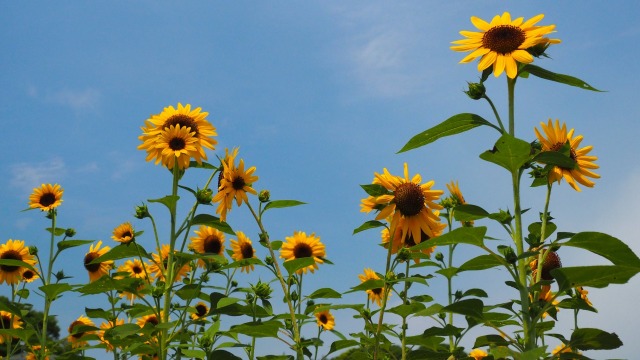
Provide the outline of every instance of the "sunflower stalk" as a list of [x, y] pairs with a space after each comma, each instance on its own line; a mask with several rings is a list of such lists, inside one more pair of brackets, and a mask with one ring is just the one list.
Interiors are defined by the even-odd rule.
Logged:
[[[406, 334], [408, 325], [407, 324], [407, 316], [402, 317], [401, 340], [401, 354], [402, 360], [406, 360], [407, 356], [406, 341]], [[404, 305], [408, 304], [407, 303], [409, 286], [409, 282], [405, 280], [404, 289], [402, 299]], [[407, 260], [406, 263], [405, 273], [405, 277], [408, 278], [410, 269], [410, 260]]]
[[[44, 283], [45, 286], [49, 285], [51, 281], [51, 275], [53, 270], [54, 254], [55, 235], [56, 223], [56, 219], [57, 211], [54, 209], [48, 211], [51, 218], [51, 231], [49, 255], [48, 268], [46, 276], [46, 280]], [[45, 291], [44, 296], [45, 305], [44, 303], [42, 330], [40, 342], [41, 345], [40, 358], [44, 359], [46, 355], [46, 349], [48, 317], [51, 305], [53, 301]]]
[[388, 297], [390, 292], [388, 284], [388, 275], [390, 268], [391, 264], [391, 260], [393, 248], [393, 237], [395, 233], [395, 224], [392, 223], [389, 230], [390, 238], [391, 243], [389, 244], [388, 249], [385, 270], [384, 283], [384, 287], [382, 290], [383, 297], [378, 319], [378, 322], [375, 334], [375, 340], [374, 349], [373, 360], [378, 360], [379, 353], [380, 337], [382, 331], [383, 323], [383, 319], [385, 312]]
[[[550, 198], [552, 187], [552, 183], [547, 183], [547, 189], [545, 201], [544, 211], [542, 214], [542, 218], [540, 242], [540, 246], [542, 249], [542, 244], [544, 243], [545, 239], [546, 226], [548, 221], [548, 210], [550, 202]], [[541, 279], [542, 275], [542, 269], [548, 255], [548, 251], [540, 251], [538, 255], [537, 264], [536, 274], [535, 279], [532, 280], [534, 284], [538, 283]], [[534, 290], [534, 300], [539, 294], [538, 290]]]

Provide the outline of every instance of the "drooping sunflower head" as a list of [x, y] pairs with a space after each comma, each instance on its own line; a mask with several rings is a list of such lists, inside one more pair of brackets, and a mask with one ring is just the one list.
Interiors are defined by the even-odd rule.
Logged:
[[307, 273], [307, 271], [311, 271], [313, 273], [318, 268], [318, 264], [322, 264], [324, 261], [323, 259], [326, 255], [325, 246], [315, 234], [308, 235], [304, 232], [296, 231], [292, 237], [286, 237], [286, 241], [282, 246], [280, 253], [280, 257], [288, 261], [296, 259], [312, 257], [314, 259], [315, 263], [301, 269], [297, 270], [297, 274]]
[[577, 164], [574, 168], [563, 168], [556, 165], [548, 176], [549, 182], [557, 181], [559, 183], [563, 178], [575, 191], [582, 191], [577, 183], [588, 187], [592, 187], [596, 184], [588, 178], [600, 178], [600, 176], [590, 170], [600, 168], [594, 162], [599, 158], [587, 154], [592, 150], [592, 146], [579, 147], [583, 139], [583, 135], [574, 136], [574, 128], [568, 131], [565, 122], [561, 127], [558, 119], [553, 124], [550, 118], [547, 124], [541, 122], [541, 126], [545, 136], [536, 128], [534, 130], [536, 135], [542, 146], [542, 151], [561, 151], [567, 143], [569, 146], [569, 155]]
[[108, 274], [113, 267], [113, 260], [108, 260], [103, 262], [95, 263], [91, 263], [96, 259], [105, 254], [110, 250], [110, 246], [106, 246], [101, 249], [102, 241], [99, 241], [95, 244], [90, 246], [89, 252], [85, 255], [84, 260], [84, 265], [89, 274], [90, 282], [93, 282], [99, 279], [103, 276]]
[[[448, 198], [450, 203], [453, 208], [460, 205], [465, 205], [466, 203], [465, 199], [459, 187], [458, 181], [452, 181], [446, 185], [449, 191], [450, 195]], [[473, 226], [474, 222], [472, 221], [462, 221], [462, 226]], [[453, 209], [449, 210], [453, 213]]]
[[191, 319], [196, 320], [200, 320], [206, 318], [209, 312], [209, 308], [206, 303], [202, 302], [198, 302], [194, 307], [194, 311], [191, 315]]
[[[155, 279], [159, 279], [165, 281], [165, 273], [167, 269], [168, 265], [169, 256], [170, 250], [170, 245], [164, 243], [158, 251], [158, 253], [152, 253], [152, 259], [148, 266], [148, 270], [153, 275]], [[174, 261], [174, 266], [181, 266], [174, 273], [174, 282], [179, 281], [187, 275], [191, 269], [188, 264], [183, 264], [181, 265]], [[176, 251], [174, 249], [174, 254]]]
[[[236, 232], [237, 240], [231, 239], [231, 247], [233, 251], [232, 258], [237, 261], [248, 259], [255, 258], [255, 250], [253, 247], [251, 241], [242, 231]], [[241, 271], [247, 272], [255, 270], [255, 266], [252, 264], [242, 267]]]
[[335, 324], [335, 319], [333, 315], [331, 314], [329, 310], [323, 310], [325, 311], [316, 312], [315, 315], [317, 322], [318, 326], [323, 328], [323, 330], [331, 330], [334, 328]]
[[[18, 329], [22, 328], [22, 320], [18, 316], [6, 311], [0, 311], [0, 329]], [[8, 340], [12, 337], [9, 335], [0, 334], [0, 344], [4, 344]]]
[[[24, 241], [18, 240], [13, 240], [9, 239], [5, 244], [0, 244], [0, 259], [5, 260], [12, 260], [21, 261], [32, 266], [36, 264], [35, 257], [29, 253], [29, 248], [25, 246]], [[24, 273], [29, 269], [19, 265], [10, 265], [2, 264], [0, 267], [0, 284], [5, 282], [8, 284], [18, 284], [23, 278]]]
[[126, 222], [117, 226], [113, 231], [112, 239], [123, 244], [127, 244], [135, 240], [135, 232], [130, 222]]
[[235, 160], [238, 153], [234, 151], [226, 161], [222, 161], [223, 170], [222, 171], [222, 176], [219, 180], [219, 185], [218, 192], [211, 201], [218, 204], [216, 211], [220, 215], [220, 219], [225, 222], [227, 212], [231, 210], [234, 198], [236, 201], [236, 205], [239, 206], [244, 202], [248, 202], [247, 192], [257, 196], [257, 191], [253, 188], [253, 184], [259, 179], [257, 176], [253, 175], [257, 167], [251, 167], [245, 170], [244, 160], [241, 159], [236, 167]]
[[71, 323], [68, 329], [69, 335], [66, 340], [71, 344], [72, 348], [82, 347], [88, 344], [85, 338], [95, 332], [91, 330], [86, 330], [82, 328], [87, 327], [95, 327], [95, 324], [88, 317], [84, 316], [80, 316], [79, 318]]
[[112, 329], [118, 326], [124, 325], [124, 319], [116, 319], [115, 321], [111, 320], [102, 323], [100, 326], [101, 331], [99, 332], [99, 336], [101, 341], [105, 346], [105, 351], [109, 352], [114, 350], [114, 345], [109, 342], [109, 336], [107, 335], [110, 329]]
[[507, 11], [501, 15], [496, 15], [489, 23], [477, 17], [471, 17], [471, 22], [481, 32], [473, 31], [461, 31], [460, 33], [465, 39], [453, 41], [450, 49], [460, 52], [472, 52], [460, 61], [460, 63], [468, 63], [480, 57], [477, 68], [481, 72], [493, 65], [493, 75], [498, 78], [505, 70], [509, 78], [515, 78], [518, 73], [518, 63], [525, 64], [533, 62], [533, 55], [527, 50], [539, 44], [555, 44], [561, 41], [557, 39], [549, 39], [544, 36], [554, 32], [555, 25], [537, 26], [536, 24], [545, 17], [542, 13], [526, 21], [521, 17], [512, 20], [511, 16]]
[[29, 204], [30, 208], [35, 208], [40, 209], [43, 211], [50, 211], [56, 208], [61, 205], [62, 201], [63, 190], [60, 185], [56, 184], [43, 184], [38, 188], [34, 188], [32, 193], [29, 198]]
[[[192, 237], [189, 247], [190, 249], [199, 254], [206, 255], [223, 255], [225, 237], [222, 232], [212, 227], [202, 225], [195, 232], [196, 236]], [[202, 259], [198, 259], [198, 266], [205, 268], [207, 267], [207, 262]]]
[[542, 288], [538, 298], [540, 303], [542, 307], [546, 308], [546, 310], [542, 315], [543, 319], [550, 315], [554, 318], [556, 318], [556, 313], [560, 310], [557, 305], [559, 304], [559, 300], [556, 299], [556, 294], [551, 291], [551, 287], [545, 284]]
[[[366, 290], [369, 299], [379, 305], [377, 306], [382, 306], [382, 301], [386, 293], [385, 288], [374, 288], [372, 289]], [[363, 282], [370, 280], [380, 280], [380, 278], [373, 270], [369, 268], [365, 268], [363, 274], [358, 275], [359, 279]]]

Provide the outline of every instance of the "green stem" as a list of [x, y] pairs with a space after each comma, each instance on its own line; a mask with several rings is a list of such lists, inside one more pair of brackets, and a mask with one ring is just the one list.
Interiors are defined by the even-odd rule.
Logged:
[[[318, 352], [319, 347], [317, 342], [316, 341], [315, 349], [314, 360], [317, 360]], [[318, 333], [317, 337], [319, 341], [321, 336], [322, 330], [322, 326], [318, 326]]]
[[[54, 209], [49, 212], [51, 216], [51, 229], [50, 246], [48, 266], [48, 270], [47, 270], [45, 286], [49, 285], [51, 282], [51, 276], [53, 267], [54, 257], [55, 232], [56, 226], [56, 219], [57, 211]], [[45, 293], [45, 300], [43, 316], [42, 332], [40, 341], [41, 347], [41, 358], [44, 359], [46, 355], [47, 332], [48, 318], [49, 313], [51, 304], [54, 301]]]
[[515, 100], [514, 93], [515, 95], [515, 90], [516, 78], [512, 79], [507, 77], [508, 99], [508, 105], [509, 127], [509, 134], [515, 137], [515, 108], [514, 104]]
[[[402, 360], [406, 360], [407, 356], [406, 349], [406, 334], [407, 326], [406, 317], [402, 317], [401, 341], [401, 351]], [[408, 299], [409, 282], [405, 280], [403, 296], [402, 298], [403, 304], [408, 305], [407, 299]], [[405, 275], [408, 279], [410, 268], [410, 260], [406, 261]]]
[[389, 271], [391, 263], [391, 258], [393, 246], [393, 239], [395, 232], [395, 226], [392, 225], [389, 229], [390, 239], [387, 256], [384, 276], [385, 282], [384, 287], [382, 290], [383, 297], [382, 301], [382, 305], [379, 314], [378, 322], [375, 334], [375, 342], [374, 349], [373, 360], [378, 360], [380, 340], [380, 336], [382, 331], [383, 323], [383, 319], [387, 303], [387, 301], [390, 291], [387, 285], [387, 275]]
[[[547, 191], [545, 201], [544, 211], [542, 215], [541, 233], [540, 240], [540, 248], [545, 240], [546, 227], [548, 220], [548, 211], [550, 202], [550, 198], [552, 187], [552, 183], [547, 183]], [[543, 265], [548, 253], [547, 251], [539, 251], [538, 258], [536, 276], [533, 280], [534, 284], [538, 283], [541, 279]], [[539, 293], [537, 290], [534, 293], [534, 299], [536, 299]]]
[[502, 133], [506, 133], [506, 131], [500, 117], [498, 112], [494, 104], [488, 96], [484, 95], [483, 97], [490, 105], [493, 111]]

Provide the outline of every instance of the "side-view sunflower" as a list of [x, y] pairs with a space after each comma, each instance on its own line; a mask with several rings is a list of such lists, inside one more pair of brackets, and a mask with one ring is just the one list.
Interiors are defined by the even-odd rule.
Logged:
[[43, 211], [50, 211], [61, 205], [64, 190], [57, 184], [52, 185], [50, 184], [42, 184], [40, 188], [34, 188], [32, 193], [29, 198], [29, 204], [30, 208], [35, 208], [40, 209]]
[[318, 326], [323, 328], [323, 330], [331, 330], [334, 328], [335, 324], [335, 319], [333, 315], [331, 314], [329, 310], [325, 310], [325, 311], [316, 312], [315, 315], [317, 322]]
[[244, 202], [248, 202], [248, 198], [247, 193], [257, 195], [257, 191], [252, 186], [259, 178], [253, 175], [257, 167], [251, 167], [245, 170], [244, 160], [240, 159], [239, 164], [235, 166], [235, 152], [228, 157], [227, 161], [222, 161], [223, 170], [222, 171], [222, 176], [219, 180], [219, 185], [218, 192], [211, 201], [218, 204], [216, 211], [222, 221], [226, 221], [227, 212], [231, 210], [234, 198], [238, 207]]
[[117, 226], [113, 231], [112, 239], [123, 244], [127, 244], [135, 240], [135, 232], [131, 223], [130, 222], [126, 222]]
[[[202, 255], [223, 255], [225, 237], [222, 232], [212, 227], [201, 225], [198, 230], [194, 231], [197, 236], [191, 237], [189, 248], [195, 252]], [[198, 266], [202, 268], [207, 268], [207, 262], [202, 259], [198, 259]]]
[[481, 349], [474, 349], [469, 353], [469, 357], [473, 358], [475, 360], [481, 360], [488, 356], [488, 353]]
[[[461, 205], [467, 204], [463, 195], [459, 187], [458, 181], [452, 181], [446, 184], [447, 189], [448, 189], [450, 194], [451, 204], [454, 207]], [[472, 221], [465, 222], [461, 222], [463, 226], [471, 226], [475, 223]]]
[[[375, 219], [378, 220], [385, 219], [391, 216], [392, 227], [401, 228], [403, 241], [410, 234], [415, 239], [422, 239], [421, 232], [423, 232], [431, 238], [435, 237], [434, 229], [439, 228], [440, 218], [432, 210], [441, 210], [442, 206], [434, 202], [445, 192], [441, 190], [430, 190], [434, 184], [433, 180], [423, 184], [421, 175], [417, 174], [410, 178], [407, 163], [404, 163], [404, 178], [390, 174], [385, 167], [382, 174], [374, 173], [373, 184], [382, 185], [389, 193], [375, 197], [376, 209], [380, 209]], [[369, 206], [370, 198], [365, 198], [363, 202], [363, 210]], [[399, 222], [401, 217], [403, 221]]]
[[[2, 329], [18, 329], [22, 328], [22, 320], [17, 316], [9, 312], [3, 311], [0, 310], [0, 324]], [[9, 335], [0, 334], [0, 344], [3, 344], [12, 337]]]
[[209, 312], [209, 308], [206, 303], [202, 302], [198, 302], [194, 307], [194, 311], [191, 315], [191, 319], [196, 320], [200, 320], [205, 319]]
[[[164, 244], [161, 248], [158, 253], [152, 253], [152, 259], [148, 266], [148, 270], [153, 275], [155, 279], [165, 280], [165, 271], [167, 270], [170, 247], [168, 244]], [[191, 269], [188, 264], [183, 264], [175, 273], [174, 282], [178, 282], [188, 274]], [[174, 249], [174, 254], [176, 251]]]
[[162, 317], [162, 312], [159, 319], [159, 317], [155, 314], [144, 315], [137, 319], [136, 324], [142, 328], [143, 328], [148, 324], [153, 327], [157, 326], [160, 322], [160, 318], [163, 318]]
[[589, 291], [588, 291], [581, 286], [575, 288], [576, 292], [576, 295], [580, 298], [585, 301], [587, 305], [592, 306], [594, 306], [593, 305], [589, 299], [588, 296]]
[[318, 268], [318, 264], [322, 264], [324, 261], [323, 259], [326, 255], [325, 246], [315, 234], [307, 235], [304, 231], [296, 231], [292, 237], [286, 237], [286, 241], [282, 246], [280, 252], [280, 257], [288, 261], [296, 259], [312, 257], [316, 263], [312, 264], [296, 271], [297, 274], [307, 273], [307, 271], [314, 272]]
[[102, 241], [99, 241], [95, 244], [90, 246], [89, 252], [85, 255], [84, 260], [84, 266], [89, 274], [90, 282], [93, 282], [99, 279], [103, 276], [108, 274], [113, 267], [113, 261], [111, 260], [106, 261], [98, 263], [91, 263], [96, 259], [105, 254], [110, 250], [110, 246], [106, 246], [101, 249]]
[[[233, 252], [232, 257], [236, 262], [241, 260], [255, 258], [255, 249], [253, 248], [251, 240], [241, 231], [236, 231], [237, 240], [231, 239], [231, 247]], [[253, 271], [256, 267], [252, 264], [242, 267], [241, 272], [246, 272]]]
[[[13, 240], [9, 239], [5, 244], [0, 244], [0, 259], [5, 260], [14, 260], [21, 261], [30, 265], [34, 266], [36, 263], [35, 257], [29, 253], [29, 248], [25, 246], [24, 241], [20, 240]], [[8, 265], [2, 264], [0, 267], [0, 284], [5, 282], [8, 284], [18, 284], [23, 278], [24, 273], [28, 270], [26, 267], [17, 265]]]
[[[366, 290], [369, 299], [374, 302], [379, 306], [382, 306], [382, 301], [384, 297], [386, 292], [384, 288], [376, 288], [372, 289]], [[369, 268], [365, 268], [363, 274], [358, 275], [358, 276], [362, 283], [368, 280], [380, 280], [380, 278], [373, 270]], [[388, 294], [391, 295], [391, 293]]]
[[542, 13], [526, 21], [521, 17], [512, 20], [511, 15], [505, 11], [502, 16], [496, 15], [489, 23], [475, 16], [471, 17], [471, 22], [481, 32], [471, 31], [461, 31], [460, 33], [465, 39], [453, 41], [450, 49], [460, 52], [466, 52], [471, 51], [471, 53], [461, 60], [460, 63], [469, 63], [481, 56], [477, 70], [481, 72], [493, 65], [493, 73], [496, 78], [506, 71], [508, 78], [516, 78], [518, 70], [518, 63], [527, 64], [533, 62], [533, 56], [526, 50], [540, 43], [548, 44], [553, 43], [557, 44], [561, 40], [548, 38], [544, 36], [553, 32], [556, 25], [536, 26], [538, 22], [545, 17]]
[[542, 135], [538, 129], [534, 128], [535, 133], [542, 146], [542, 151], [559, 151], [568, 141], [570, 148], [570, 157], [577, 163], [575, 168], [563, 168], [556, 165], [549, 174], [549, 182], [557, 181], [559, 183], [563, 178], [575, 190], [580, 192], [581, 190], [577, 183], [588, 187], [592, 187], [596, 184], [588, 178], [599, 178], [601, 176], [589, 170], [600, 168], [594, 162], [599, 158], [587, 154], [592, 150], [592, 146], [579, 147], [583, 139], [583, 135], [574, 136], [574, 128], [568, 131], [565, 122], [561, 126], [557, 118], [554, 125], [550, 118], [547, 124], [540, 122], [541, 126], [546, 137]]
[[96, 327], [92, 320], [85, 316], [81, 315], [80, 317], [71, 323], [68, 329], [69, 335], [66, 340], [71, 344], [72, 348], [77, 348], [82, 347], [87, 345], [88, 343], [85, 338], [89, 335], [93, 334], [93, 331], [83, 331], [81, 327]]

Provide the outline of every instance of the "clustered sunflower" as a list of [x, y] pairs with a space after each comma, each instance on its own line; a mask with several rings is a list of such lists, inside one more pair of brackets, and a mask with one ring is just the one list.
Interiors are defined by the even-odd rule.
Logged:
[[324, 330], [331, 330], [334, 328], [335, 324], [335, 319], [333, 315], [331, 314], [329, 310], [323, 310], [325, 311], [316, 312], [315, 315], [317, 321], [317, 325], [323, 329]]
[[130, 222], [126, 222], [117, 226], [113, 231], [112, 239], [123, 244], [127, 244], [135, 240], [135, 232], [131, 223]]
[[[225, 237], [222, 232], [209, 226], [201, 225], [198, 230], [194, 231], [197, 236], [191, 237], [191, 241], [189, 247], [191, 250], [198, 254], [205, 255], [223, 255]], [[202, 268], [207, 268], [207, 262], [203, 259], [198, 259], [198, 266]]]
[[[5, 260], [10, 260], [21, 261], [33, 267], [37, 262], [33, 255], [30, 254], [29, 249], [22, 240], [13, 240], [9, 239], [5, 244], [0, 244], [0, 259]], [[29, 271], [30, 273], [34, 272], [23, 266], [17, 265], [10, 265], [2, 264], [0, 267], [0, 284], [5, 282], [8, 284], [18, 284], [24, 277], [25, 272]]]
[[29, 198], [29, 204], [30, 208], [35, 208], [40, 209], [43, 211], [51, 211], [61, 205], [62, 201], [63, 190], [60, 185], [42, 184], [40, 188], [34, 188], [32, 193]]
[[473, 358], [475, 360], [481, 360], [488, 356], [488, 353], [481, 349], [474, 349], [469, 353], [469, 357]]
[[108, 252], [111, 248], [107, 246], [100, 248], [102, 244], [102, 241], [99, 241], [95, 244], [90, 246], [89, 252], [85, 255], [84, 260], [84, 265], [89, 274], [90, 282], [93, 282], [99, 279], [103, 276], [108, 274], [113, 267], [113, 261], [109, 260], [97, 263], [92, 263], [92, 262]]
[[[248, 259], [255, 258], [255, 249], [253, 248], [251, 240], [241, 231], [236, 231], [237, 240], [231, 239], [231, 247], [233, 251], [232, 258], [236, 261], [244, 260]], [[252, 264], [241, 267], [241, 272], [246, 272], [253, 271], [256, 267]]]
[[247, 193], [257, 195], [256, 191], [252, 186], [259, 178], [253, 175], [257, 167], [251, 167], [245, 170], [244, 160], [242, 158], [236, 166], [235, 161], [238, 154], [236, 148], [232, 153], [226, 152], [225, 158], [221, 161], [222, 169], [219, 179], [218, 192], [211, 201], [218, 204], [216, 211], [222, 221], [226, 221], [227, 212], [231, 210], [234, 198], [238, 207], [244, 202], [248, 202], [248, 198]]
[[[385, 296], [386, 290], [385, 288], [375, 288], [366, 290], [369, 300], [375, 302], [378, 306], [382, 306], [382, 301]], [[369, 280], [378, 280], [382, 279], [370, 268], [365, 268], [363, 274], [358, 275], [361, 282], [365, 282]]]
[[[148, 269], [151, 274], [153, 274], [154, 279], [160, 279], [165, 281], [165, 271], [167, 270], [169, 254], [170, 250], [170, 245], [164, 243], [158, 251], [158, 253], [152, 253], [152, 259], [148, 266]], [[173, 281], [175, 282], [179, 281], [187, 275], [191, 269], [188, 264], [184, 264], [174, 273], [174, 277]], [[174, 254], [176, 251], [174, 249]]]
[[[140, 279], [150, 281], [151, 279], [151, 274], [147, 269], [147, 265], [138, 259], [126, 260], [123, 264], [118, 267], [118, 273], [125, 273], [128, 277], [136, 279]], [[138, 295], [130, 292], [124, 291], [120, 295], [121, 297], [125, 297], [131, 301], [135, 299]], [[144, 282], [137, 289], [138, 294], [145, 286]]]
[[194, 311], [191, 315], [191, 319], [196, 320], [200, 320], [205, 319], [209, 312], [209, 308], [206, 303], [202, 302], [198, 302], [194, 307]]
[[92, 320], [85, 316], [81, 316], [71, 323], [68, 329], [69, 335], [66, 340], [71, 344], [72, 348], [77, 348], [82, 347], [88, 344], [85, 338], [89, 335], [93, 334], [94, 332], [90, 330], [86, 331], [81, 327], [96, 327]]
[[114, 345], [110, 343], [107, 336], [106, 336], [108, 331], [118, 326], [124, 325], [125, 321], [122, 319], [117, 319], [113, 320], [110, 320], [101, 324], [100, 329], [99, 336], [101, 341], [105, 346], [105, 350], [108, 352], [112, 351], [115, 349]]
[[[9, 312], [0, 310], [0, 324], [2, 329], [18, 329], [22, 328], [22, 320], [18, 316], [13, 314]], [[3, 344], [12, 337], [9, 335], [0, 334], [0, 344]]]
[[325, 246], [315, 234], [308, 235], [304, 232], [296, 231], [292, 237], [286, 237], [286, 241], [282, 246], [280, 252], [280, 257], [288, 261], [296, 259], [312, 257], [315, 261], [313, 265], [310, 265], [296, 271], [297, 274], [307, 273], [307, 271], [314, 272], [318, 268], [318, 264], [322, 264], [324, 261], [323, 259], [326, 255], [325, 250]]

